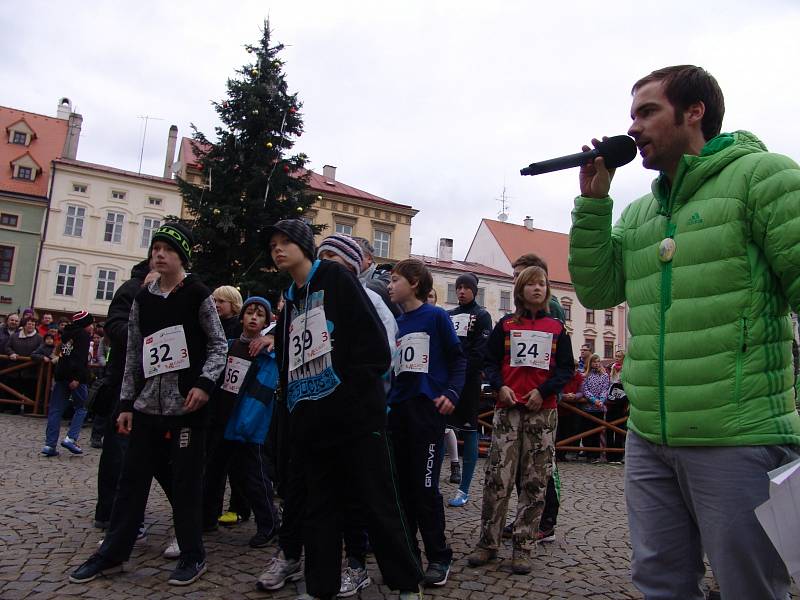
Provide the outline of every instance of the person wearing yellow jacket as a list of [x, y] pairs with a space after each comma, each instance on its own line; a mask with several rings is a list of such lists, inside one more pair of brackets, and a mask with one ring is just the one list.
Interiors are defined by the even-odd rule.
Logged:
[[716, 80], [702, 68], [684, 65], [656, 70], [633, 85], [630, 134], [636, 142], [645, 168], [660, 171], [650, 193], [628, 205], [612, 228], [611, 172], [600, 157], [582, 167], [570, 239], [570, 272], [581, 304], [594, 310], [628, 302], [630, 338], [622, 380], [630, 402], [629, 434], [627, 438], [625, 486], [633, 551], [632, 580], [647, 599], [676, 598], [700, 600], [705, 551], [725, 598], [787, 598], [790, 581], [785, 567], [752, 511], [769, 497], [768, 471], [799, 457], [800, 421], [795, 405], [790, 310], [800, 309], [800, 169], [790, 158], [769, 152], [753, 134], [743, 131], [720, 134], [725, 102]]

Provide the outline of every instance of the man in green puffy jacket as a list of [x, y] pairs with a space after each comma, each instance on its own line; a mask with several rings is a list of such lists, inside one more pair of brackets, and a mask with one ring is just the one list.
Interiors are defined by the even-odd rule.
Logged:
[[699, 67], [678, 66], [656, 70], [633, 85], [630, 134], [637, 143], [645, 168], [660, 171], [651, 192], [627, 206], [612, 228], [612, 201], [609, 192], [612, 175], [600, 157], [580, 169], [580, 195], [575, 202], [570, 243], [570, 273], [582, 305], [599, 310], [628, 301], [630, 341], [622, 378], [630, 403], [625, 482], [633, 554], [632, 579], [647, 599], [700, 599], [704, 551], [720, 584], [723, 599], [787, 598], [790, 581], [785, 567], [752, 511], [769, 497], [768, 471], [799, 457], [800, 423], [794, 400], [790, 309], [800, 309], [800, 169], [791, 159], [770, 152], [749, 132], [720, 133], [725, 104], [716, 79]]

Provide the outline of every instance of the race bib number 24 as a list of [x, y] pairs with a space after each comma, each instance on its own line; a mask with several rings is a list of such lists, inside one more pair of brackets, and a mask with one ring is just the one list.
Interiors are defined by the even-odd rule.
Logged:
[[550, 366], [550, 357], [552, 346], [553, 334], [539, 331], [521, 330], [511, 330], [510, 335], [510, 367], [519, 367], [523, 366], [549, 370]]
[[182, 324], [165, 328], [145, 337], [142, 352], [144, 375], [147, 378], [173, 371], [189, 368], [190, 364], [186, 339]]

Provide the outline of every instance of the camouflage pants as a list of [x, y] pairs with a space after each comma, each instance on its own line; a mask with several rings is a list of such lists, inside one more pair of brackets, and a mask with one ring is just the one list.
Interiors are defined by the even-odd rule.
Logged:
[[521, 486], [519, 492], [517, 514], [514, 524], [513, 542], [515, 546], [530, 549], [535, 545], [535, 536], [543, 510], [548, 480], [551, 476], [554, 462], [554, 445], [557, 416], [557, 409], [543, 409], [537, 412], [531, 412], [524, 407], [496, 408], [493, 423], [493, 436], [486, 467], [482, 509], [481, 537], [478, 546], [495, 550], [499, 548], [510, 495], [514, 486], [519, 465]]

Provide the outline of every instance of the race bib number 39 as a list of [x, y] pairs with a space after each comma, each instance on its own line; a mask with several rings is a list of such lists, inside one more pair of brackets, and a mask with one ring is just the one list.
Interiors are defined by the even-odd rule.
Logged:
[[553, 334], [538, 331], [518, 330], [511, 330], [510, 335], [510, 367], [532, 367], [546, 370], [550, 369], [550, 355], [552, 347]]
[[430, 338], [428, 334], [423, 332], [410, 333], [397, 340], [398, 347], [395, 362], [395, 373], [398, 374], [404, 372], [428, 373], [429, 366]]
[[234, 394], [238, 394], [246, 373], [252, 361], [237, 357], [229, 356], [226, 364], [223, 382], [221, 388], [224, 390]]
[[319, 357], [332, 351], [332, 347], [323, 306], [317, 306], [298, 316], [290, 323], [289, 336], [289, 369], [293, 370]]
[[182, 324], [165, 328], [151, 335], [145, 337], [143, 344], [143, 361], [144, 377], [148, 378], [168, 372], [189, 368], [190, 363], [185, 335]]
[[466, 337], [468, 333], [470, 318], [471, 315], [464, 313], [465, 314], [452, 315], [450, 316], [455, 332], [458, 337]]

